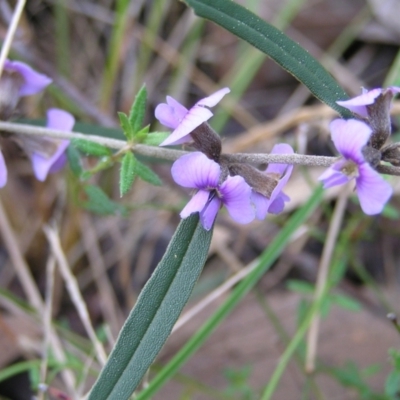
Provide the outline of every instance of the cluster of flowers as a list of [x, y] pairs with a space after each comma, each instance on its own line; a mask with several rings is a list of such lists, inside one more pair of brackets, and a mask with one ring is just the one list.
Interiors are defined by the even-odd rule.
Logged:
[[[197, 151], [183, 156], [173, 163], [172, 176], [177, 185], [198, 190], [179, 215], [184, 219], [193, 213], [199, 212], [202, 225], [207, 230], [211, 229], [220, 208], [224, 205], [231, 217], [237, 222], [243, 224], [249, 223], [255, 218], [262, 220], [269, 213], [277, 214], [283, 211], [285, 203], [291, 199], [282, 191], [291, 176], [293, 165], [283, 164], [269, 164], [265, 171], [261, 171], [247, 164], [232, 163], [229, 157], [221, 153], [221, 139], [206, 122], [214, 115], [207, 107], [214, 107], [230, 90], [226, 87], [198, 102], [189, 110], [168, 95], [167, 102], [156, 106], [155, 115], [158, 120], [174, 131], [160, 146], [184, 144], [191, 142]], [[353, 178], [356, 182], [356, 188], [363, 211], [370, 215], [380, 213], [393, 192], [392, 188], [375, 169], [381, 161], [387, 161], [396, 166], [400, 165], [399, 145], [383, 146], [391, 132], [390, 117], [390, 109], [394, 94], [399, 92], [400, 88], [392, 87], [387, 89], [376, 89], [369, 91], [364, 91], [362, 95], [350, 100], [337, 102], [342, 106], [347, 108], [354, 113], [356, 118], [348, 120], [337, 119], [332, 122], [330, 126], [332, 140], [341, 156], [320, 178], [325, 188], [345, 184]], [[293, 150], [289, 144], [276, 144], [270, 154], [293, 154]]]
[[[22, 97], [37, 94], [49, 85], [52, 81], [48, 76], [39, 73], [23, 62], [6, 60], [0, 80], [0, 119], [4, 121], [11, 118], [19, 100]], [[49, 173], [53, 173], [58, 171], [66, 164], [66, 158], [65, 151], [69, 144], [69, 140], [58, 140], [53, 138], [33, 137], [28, 137], [21, 135], [14, 135], [10, 137], [17, 142], [27, 154], [31, 160], [34, 173], [38, 180], [44, 181]], [[75, 123], [74, 117], [69, 113], [60, 109], [52, 108], [47, 111], [47, 127], [53, 129], [71, 131]], [[0, 188], [5, 186], [7, 182], [7, 169], [3, 155], [0, 150]]]

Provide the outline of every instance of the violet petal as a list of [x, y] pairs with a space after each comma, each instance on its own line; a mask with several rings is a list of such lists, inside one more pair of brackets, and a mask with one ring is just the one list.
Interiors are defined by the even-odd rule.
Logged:
[[[294, 152], [293, 148], [288, 144], [282, 143], [278, 144], [277, 144], [271, 149], [271, 154], [293, 154]], [[281, 177], [283, 175], [288, 165], [286, 164], [282, 164], [272, 163], [270, 164], [269, 164], [266, 170], [266, 173], [272, 173], [277, 174]]]
[[0, 188], [2, 188], [6, 185], [7, 181], [8, 172], [7, 169], [3, 154], [2, 153], [0, 150]]
[[225, 95], [230, 92], [230, 88], [224, 88], [219, 90], [211, 95], [207, 97], [202, 99], [196, 103], [196, 105], [201, 106], [213, 107], [220, 102]]
[[291, 174], [293, 170], [293, 165], [288, 165], [286, 166], [286, 170], [284, 174], [278, 182], [276, 186], [273, 190], [271, 194], [270, 201], [271, 204], [275, 201], [280, 194], [290, 178]]
[[173, 163], [171, 171], [172, 176], [175, 182], [181, 186], [191, 188], [209, 190], [217, 187], [220, 175], [220, 166], [214, 161], [209, 159], [202, 152], [192, 152], [194, 153], [187, 154], [181, 157]]
[[237, 222], [243, 224], [249, 223], [251, 221], [255, 218], [255, 211], [251, 201], [251, 194], [252, 190], [248, 184], [244, 181], [243, 177], [239, 176], [230, 177], [230, 175], [220, 186], [219, 190], [222, 196], [222, 201], [231, 217]]
[[360, 121], [353, 119], [345, 120], [341, 119], [333, 120], [330, 125], [331, 137], [339, 153], [343, 155], [346, 159], [350, 159], [359, 164], [364, 162], [364, 157], [362, 153], [362, 148], [367, 144], [372, 132], [370, 127], [366, 124]]
[[364, 163], [358, 167], [360, 174], [356, 181], [356, 187], [361, 207], [364, 213], [368, 215], [373, 215], [381, 213], [385, 205], [391, 196], [393, 191], [393, 190], [389, 183], [384, 180], [383, 177], [368, 164]]
[[[37, 179], [41, 181], [44, 181], [49, 173], [59, 171], [66, 163], [65, 151], [69, 144], [69, 140], [54, 140], [58, 145], [55, 152], [47, 158], [40, 154], [34, 152], [31, 156], [31, 160], [34, 173]], [[67, 131], [71, 131], [75, 122], [74, 117], [69, 113], [63, 110], [54, 108], [47, 111], [47, 127], [54, 129]]]
[[282, 195], [282, 193], [279, 193], [279, 194], [270, 204], [268, 208], [268, 213], [274, 214], [278, 214], [282, 212], [284, 209], [285, 203], [285, 199]]
[[364, 92], [360, 95], [351, 99], [342, 101], [337, 101], [337, 105], [338, 104], [361, 116], [361, 117], [366, 118], [368, 117], [368, 111], [366, 106], [374, 103], [376, 98], [382, 93], [382, 88], [377, 88]]
[[155, 110], [155, 117], [159, 120], [161, 124], [173, 129], [177, 128], [179, 124], [184, 118], [188, 111], [186, 108], [177, 101], [171, 97], [167, 95], [167, 104], [162, 103], [157, 106]]
[[252, 191], [251, 198], [255, 208], [255, 214], [256, 218], [260, 220], [264, 220], [268, 212], [268, 208], [270, 204], [269, 199], [258, 192]]
[[31, 95], [35, 94], [41, 91], [53, 81], [47, 76], [39, 73], [23, 62], [6, 60], [4, 65], [4, 69], [8, 71], [15, 71], [19, 73], [23, 78], [24, 82], [20, 88], [19, 93], [20, 96], [24, 96]]
[[205, 206], [206, 205], [210, 195], [210, 192], [208, 191], [203, 190], [199, 190], [189, 201], [185, 207], [183, 209], [180, 214], [181, 218], [186, 218], [193, 213], [202, 211]]
[[210, 110], [205, 108], [201, 106], [196, 105], [188, 111], [183, 119], [169, 137], [162, 142], [159, 146], [174, 145], [180, 144], [191, 141], [190, 133], [200, 125], [205, 122], [213, 116], [213, 114]]
[[218, 212], [222, 204], [220, 199], [216, 196], [214, 196], [206, 205], [203, 210], [200, 214], [200, 220], [202, 224], [203, 228], [209, 231], [213, 225], [214, 222]]
[[322, 182], [325, 189], [335, 186], [340, 185], [342, 185], [348, 182], [351, 178], [336, 169], [335, 168], [335, 163], [333, 166], [328, 168], [318, 179], [318, 180]]

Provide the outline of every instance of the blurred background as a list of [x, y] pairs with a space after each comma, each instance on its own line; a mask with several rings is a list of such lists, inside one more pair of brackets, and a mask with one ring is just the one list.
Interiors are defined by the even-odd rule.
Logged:
[[[22, 60], [54, 80], [44, 94], [22, 100], [14, 119], [43, 120], [47, 107], [60, 107], [73, 113], [78, 121], [74, 130], [122, 138], [116, 111], [128, 113], [136, 93], [145, 82], [148, 93], [147, 123], [155, 130], [166, 130], [155, 122], [154, 109], [168, 94], [188, 107], [222, 87], [229, 86], [232, 92], [216, 107], [210, 124], [223, 136], [223, 152], [268, 152], [275, 143], [287, 142], [302, 154], [334, 155], [327, 125], [337, 114], [311, 96], [307, 89], [263, 54], [216, 25], [200, 19], [184, 3], [174, 0], [28, 0], [9, 58]], [[109, 216], [87, 205], [79, 183], [68, 167], [43, 183], [34, 180], [29, 162], [18, 153], [5, 153], [10, 177], [0, 197], [0, 399], [28, 400], [40, 381], [41, 354], [43, 345], [43, 322], [32, 310], [32, 299], [21, 281], [21, 268], [32, 272], [36, 288], [46, 300], [46, 270], [51, 261], [43, 224], [55, 224], [65, 256], [79, 286], [99, 338], [109, 350], [146, 280], [161, 258], [179, 221], [179, 212], [190, 194], [174, 184], [170, 175], [170, 163], [144, 159], [164, 181], [161, 188], [137, 180], [129, 194], [119, 198], [119, 166], [91, 175], [89, 183], [100, 186], [110, 199], [124, 206], [125, 214], [116, 206]], [[364, 216], [354, 195], [350, 197], [332, 261], [332, 291], [325, 304], [314, 375], [304, 373], [304, 345], [287, 370], [274, 399], [397, 399], [384, 394], [386, 378], [392, 367], [387, 349], [399, 346], [399, 334], [385, 315], [399, 311], [399, 183], [390, 176], [395, 192], [383, 215], [372, 217]], [[271, 270], [176, 377], [154, 399], [256, 399], [310, 303], [322, 250], [340, 187], [327, 190], [325, 202], [302, 227]], [[360, 93], [362, 89], [400, 84], [400, 2], [393, 0], [240, 0], [242, 4], [289, 35], [321, 62], [351, 97]], [[218, 216], [209, 258], [188, 308], [188, 310], [236, 273], [245, 269], [268, 245], [293, 211], [308, 199], [323, 169], [297, 167], [285, 191], [292, 199], [282, 214], [241, 227], [222, 213]], [[51, 354], [47, 378], [52, 389], [46, 398], [60, 398], [56, 387], [76, 399], [90, 388], [100, 368], [93, 360], [93, 350], [63, 281], [56, 268], [52, 304], [53, 326], [65, 359]], [[216, 299], [173, 333], [153, 370], [165, 363], [227, 296], [222, 290]], [[0, 37], [4, 39], [15, 5], [14, 1], [0, 1]], [[72, 394], [59, 372], [69, 368], [79, 382]], [[393, 109], [393, 140], [397, 140], [399, 104], [395, 101]], [[98, 161], [88, 156], [84, 160], [85, 168], [92, 168]]]

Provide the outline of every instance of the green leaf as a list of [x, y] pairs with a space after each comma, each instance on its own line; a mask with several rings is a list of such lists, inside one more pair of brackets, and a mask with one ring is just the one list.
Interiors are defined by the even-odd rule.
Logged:
[[160, 179], [157, 174], [153, 172], [150, 168], [145, 165], [137, 160], [136, 159], [135, 169], [135, 173], [143, 180], [156, 186], [160, 186], [162, 183]]
[[134, 134], [140, 131], [143, 124], [146, 107], [147, 95], [147, 91], [145, 85], [143, 85], [136, 96], [133, 104], [130, 111], [129, 118], [130, 125], [132, 128]]
[[215, 312], [192, 336], [188, 341], [177, 353], [157, 374], [147, 387], [136, 396], [135, 400], [149, 400], [159, 390], [200, 347], [225, 318], [226, 318], [235, 307], [256, 284], [275, 261], [281, 253], [296, 231], [312, 213], [322, 200], [323, 191], [322, 186], [318, 186], [314, 193], [303, 207], [297, 210], [286, 223], [279, 233], [260, 256], [258, 264], [252, 270], [241, 282], [237, 284], [223, 303]]
[[197, 213], [181, 221], [170, 243], [164, 256], [143, 289], [134, 307], [120, 332], [117, 342], [107, 362], [89, 395], [88, 400], [128, 400], [163, 346], [191, 293], [206, 260], [213, 231], [205, 231], [200, 224]]
[[138, 143], [143, 143], [145, 139], [148, 135], [150, 127], [150, 125], [147, 125], [135, 134], [135, 142]]
[[86, 154], [98, 157], [107, 156], [111, 155], [111, 151], [106, 147], [102, 145], [88, 140], [82, 139], [74, 139], [73, 138], [72, 143], [77, 149]]
[[245, 8], [229, 0], [184, 0], [195, 12], [199, 16], [211, 20], [252, 45], [269, 56], [301, 82], [319, 99], [338, 112], [342, 117], [352, 118], [351, 112], [337, 104], [337, 100], [344, 100], [349, 97], [322, 65], [303, 48], [279, 30]]
[[309, 295], [313, 295], [314, 293], [314, 286], [307, 282], [298, 280], [289, 280], [286, 285], [289, 290], [303, 294]]
[[124, 156], [121, 161], [120, 178], [120, 195], [121, 197], [127, 193], [131, 188], [135, 178], [136, 174], [136, 165], [137, 161], [134, 155], [129, 150]]
[[125, 113], [121, 112], [118, 112], [118, 116], [120, 121], [121, 126], [126, 137], [128, 141], [132, 141], [134, 137], [134, 133], [130, 124], [128, 117]]
[[98, 214], [105, 215], [126, 215], [127, 211], [125, 207], [111, 200], [104, 192], [100, 187], [92, 185], [87, 185], [83, 188], [88, 198], [88, 200], [82, 204], [83, 207], [89, 210]]
[[393, 370], [388, 376], [386, 379], [385, 386], [385, 394], [389, 396], [394, 399], [398, 398], [398, 394], [400, 391], [400, 375], [398, 371]]
[[148, 145], [153, 146], [157, 146], [163, 142], [170, 134], [170, 132], [151, 132], [153, 133], [149, 133], [142, 143]]
[[347, 310], [356, 312], [361, 310], [362, 309], [361, 304], [357, 301], [348, 296], [340, 294], [332, 294], [331, 297], [333, 303]]
[[83, 171], [80, 154], [79, 153], [76, 147], [72, 144], [70, 144], [67, 149], [67, 156], [70, 168], [75, 176], [80, 177]]

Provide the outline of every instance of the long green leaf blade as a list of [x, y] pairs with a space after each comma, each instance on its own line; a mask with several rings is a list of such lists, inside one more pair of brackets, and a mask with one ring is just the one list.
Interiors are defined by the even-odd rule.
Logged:
[[321, 186], [319, 186], [306, 204], [291, 217], [280, 232], [261, 255], [258, 263], [252, 271], [237, 285], [228, 298], [194, 335], [190, 339], [174, 357], [155, 377], [150, 383], [148, 387], [138, 394], [135, 400], [144, 400], [151, 399], [154, 395], [179, 369], [200, 347], [217, 327], [229, 314], [246, 294], [250, 291], [263, 275], [271, 266], [283, 250], [294, 233], [311, 214], [322, 200], [323, 190]]
[[199, 223], [198, 213], [181, 221], [174, 236], [171, 241], [163, 258], [143, 289], [134, 307], [120, 332], [117, 342], [105, 366], [90, 393], [88, 400], [127, 400], [131, 395], [154, 360], [164, 344], [189, 297], [206, 260], [213, 231], [205, 231]]
[[269, 56], [301, 82], [319, 99], [335, 110], [345, 118], [351, 118], [352, 114], [346, 109], [338, 105], [336, 101], [349, 98], [348, 96], [322, 65], [303, 48], [279, 30], [243, 7], [230, 0], [184, 0], [195, 12], [199, 16], [211, 20], [260, 50]]

